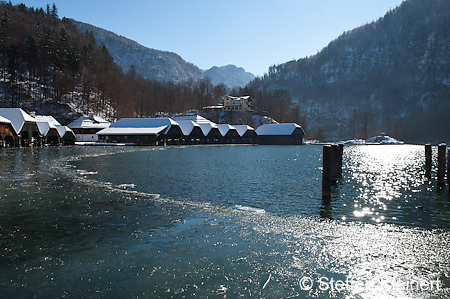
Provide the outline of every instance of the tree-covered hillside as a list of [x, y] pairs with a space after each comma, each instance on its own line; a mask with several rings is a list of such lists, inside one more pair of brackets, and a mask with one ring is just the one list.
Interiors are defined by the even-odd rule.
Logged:
[[138, 74], [147, 79], [161, 82], [184, 83], [190, 80], [197, 81], [204, 77], [202, 71], [196, 66], [183, 60], [180, 56], [175, 53], [146, 48], [136, 42], [103, 29], [84, 23], [72, 20], [75, 26], [82, 32], [88, 33], [92, 32], [96, 40], [98, 45], [104, 45], [109, 51], [115, 62], [126, 72], [133, 66]]
[[[56, 6], [39, 9], [29, 8], [22, 4], [14, 6], [10, 3], [0, 2], [0, 107], [20, 107], [29, 112], [52, 115], [63, 123], [68, 123], [81, 114], [92, 112], [112, 120], [122, 117], [151, 117], [165, 113], [181, 113], [220, 103], [223, 97], [230, 92], [223, 84], [215, 85], [207, 78], [176, 83], [172, 82], [146, 79], [132, 66], [125, 73], [115, 62], [106, 46], [98, 43], [91, 31], [80, 32], [71, 19], [59, 19]], [[299, 107], [284, 90], [279, 88], [255, 90], [251, 88], [230, 91], [232, 95], [251, 95], [256, 102], [254, 107], [259, 114], [271, 117], [281, 122], [296, 122], [306, 126], [299, 113]]]
[[133, 67], [126, 74], [115, 64], [106, 47], [97, 45], [92, 32], [81, 33], [69, 19], [59, 19], [56, 7], [47, 6], [47, 10], [28, 8], [22, 4], [17, 6], [4, 2], [0, 2], [0, 107], [21, 107], [27, 111], [53, 115], [63, 122], [71, 121], [77, 114], [94, 112], [111, 119], [127, 116], [152, 116], [162, 111], [169, 113], [181, 112], [217, 103], [227, 93], [224, 86], [215, 86], [207, 79], [178, 84], [149, 80], [137, 75]]
[[446, 0], [408, 0], [377, 21], [345, 33], [314, 56], [271, 67], [268, 75], [254, 81], [247, 88], [251, 90], [270, 90], [285, 89], [291, 97], [298, 99], [301, 114], [306, 117], [310, 133], [323, 132], [328, 139], [350, 138], [357, 137], [364, 138], [382, 132], [410, 141], [450, 141], [450, 122], [448, 118], [450, 111], [450, 33], [450, 2]]
[[123, 74], [113, 62], [106, 49], [97, 47], [92, 36], [80, 34], [68, 19], [60, 20], [57, 14], [57, 8], [48, 6], [46, 11], [30, 9], [23, 5], [14, 6], [2, 2], [0, 6], [0, 58], [1, 105], [8, 107], [23, 107], [30, 111], [53, 110], [57, 113], [70, 113], [72, 109], [68, 102], [76, 99], [76, 105], [83, 109], [95, 108], [101, 106], [110, 113], [116, 109], [120, 109], [120, 99], [123, 93], [120, 84], [112, 85], [111, 81], [122, 82]]

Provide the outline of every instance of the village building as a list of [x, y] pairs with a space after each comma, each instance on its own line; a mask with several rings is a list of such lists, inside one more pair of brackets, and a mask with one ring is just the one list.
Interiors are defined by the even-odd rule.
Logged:
[[177, 119], [176, 121], [180, 127], [182, 131], [184, 136], [182, 142], [182, 144], [197, 144], [201, 142], [204, 138], [205, 137], [201, 128], [200, 125], [190, 120]]
[[1, 116], [11, 121], [11, 123], [17, 136], [15, 140], [15, 147], [23, 146], [40, 145], [41, 143], [40, 132], [35, 120], [35, 119], [28, 114], [20, 108], [0, 108], [0, 116]]
[[258, 142], [258, 136], [254, 128], [250, 126], [246, 125], [233, 125], [236, 129], [241, 139], [241, 143], [248, 144], [257, 144]]
[[67, 126], [57, 125], [56, 127], [61, 141], [63, 145], [74, 145], [76, 140], [76, 136], [74, 132], [69, 128]]
[[224, 111], [234, 111], [249, 112], [253, 111], [253, 108], [254, 100], [249, 96], [234, 97], [229, 95], [224, 97], [224, 101], [223, 108]]
[[57, 129], [56, 126], [49, 122], [43, 121], [37, 121], [36, 123], [38, 127], [43, 145], [46, 144], [52, 145], [56, 145], [60, 144], [60, 137]]
[[216, 124], [212, 122], [206, 122], [204, 123], [199, 123], [200, 126], [205, 137], [203, 143], [210, 144], [214, 144], [219, 143], [222, 136]]
[[305, 133], [300, 125], [293, 123], [281, 123], [279, 124], [265, 124], [257, 128], [256, 131], [259, 140], [259, 144], [287, 145], [294, 145], [303, 144], [303, 138]]
[[110, 126], [111, 123], [107, 121], [99, 116], [96, 116], [91, 113], [90, 112], [89, 116], [82, 116], [67, 125], [71, 130], [75, 133], [77, 142], [94, 142], [98, 141], [98, 136], [96, 133]]
[[52, 116], [37, 115], [33, 117], [37, 124], [43, 139], [43, 144], [57, 145], [62, 144], [67, 145], [71, 145], [75, 144], [76, 137], [74, 133], [71, 129], [66, 126], [63, 126]]
[[11, 147], [15, 146], [15, 140], [17, 135], [14, 129], [10, 120], [0, 116], [0, 146], [3, 147]]
[[190, 120], [199, 125], [202, 131], [204, 137], [201, 141], [201, 143], [207, 144], [211, 144], [218, 143], [222, 137], [222, 136], [216, 124], [213, 122], [201, 116], [194, 114], [190, 114], [186, 115], [181, 115], [173, 117], [174, 120], [178, 122], [178, 121], [183, 120]]
[[60, 123], [55, 119], [51, 116], [50, 116], [37, 115], [33, 117], [35, 120], [39, 129], [43, 144], [58, 145], [61, 143], [61, 139], [58, 131], [56, 127], [56, 125], [60, 125]]
[[217, 124], [217, 126], [220, 132], [222, 137], [220, 141], [225, 144], [231, 144], [240, 143], [240, 139], [241, 139], [235, 127], [232, 126], [228, 124]]
[[161, 126], [157, 127], [109, 127], [97, 132], [99, 142], [112, 143], [118, 143], [140, 145], [157, 145], [161, 135], [162, 135], [167, 128], [167, 126]]
[[109, 127], [102, 130], [97, 133], [100, 141], [111, 143], [133, 143], [137, 145], [155, 145], [178, 144], [184, 136], [178, 123], [169, 118], [123, 118], [113, 123]]

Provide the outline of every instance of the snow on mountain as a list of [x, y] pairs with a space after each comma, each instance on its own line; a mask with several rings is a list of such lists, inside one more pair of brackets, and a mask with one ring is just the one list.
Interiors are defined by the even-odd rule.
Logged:
[[86, 33], [92, 32], [97, 44], [105, 46], [116, 63], [126, 72], [133, 66], [137, 74], [141, 75], [145, 78], [162, 82], [166, 81], [176, 83], [181, 83], [190, 80], [198, 80], [208, 76], [214, 85], [223, 84], [229, 88], [238, 87], [242, 87], [255, 78], [253, 74], [247, 72], [242, 68], [234, 65], [230, 65], [219, 67], [213, 67], [209, 70], [203, 71], [193, 64], [185, 61], [178, 54], [170, 52], [157, 50], [148, 48], [141, 45], [136, 42], [106, 30], [84, 23], [78, 21], [72, 20], [73, 24], [81, 31]]
[[450, 15], [450, 2], [446, 0], [406, 0], [397, 8], [388, 12], [383, 18], [347, 32], [331, 42], [322, 50], [315, 55], [270, 67], [268, 76], [256, 79], [247, 88], [259, 90], [272, 90], [285, 89], [290, 96], [298, 101], [301, 115], [307, 120], [309, 135], [324, 135], [326, 140], [337, 140], [357, 137], [366, 139], [380, 131], [408, 142], [438, 142], [450, 140], [450, 122], [440, 121], [448, 118], [450, 111], [450, 59], [450, 29], [448, 22]]
[[203, 72], [209, 78], [210, 78], [212, 83], [216, 85], [223, 83], [226, 86], [230, 88], [239, 87], [243, 87], [249, 83], [249, 82], [255, 78], [253, 74], [245, 71], [242, 67], [238, 67], [234, 65], [228, 65], [220, 67], [215, 66]]
[[92, 25], [72, 20], [75, 26], [82, 32], [92, 32], [97, 44], [105, 46], [116, 63], [121, 67], [124, 72], [128, 71], [133, 64], [136, 73], [145, 78], [162, 82], [166, 81], [175, 83], [179, 83], [187, 81], [191, 79], [195, 80], [202, 79], [204, 76], [201, 70], [193, 64], [185, 61], [178, 55], [174, 53], [147, 48], [141, 45], [136, 42], [106, 30], [96, 27]]

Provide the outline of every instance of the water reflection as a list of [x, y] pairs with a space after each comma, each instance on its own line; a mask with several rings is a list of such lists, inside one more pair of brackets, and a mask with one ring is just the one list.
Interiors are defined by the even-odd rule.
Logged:
[[[421, 158], [420, 147], [389, 147], [388, 159], [376, 154], [385, 147], [346, 147], [344, 174], [325, 209], [321, 211], [320, 180], [320, 147], [216, 147], [155, 149], [143, 148], [78, 148], [42, 149], [0, 152], [2, 167], [0, 173], [0, 293], [6, 297], [149, 297], [153, 298], [226, 296], [230, 298], [248, 297], [267, 298], [309, 297], [322, 298], [366, 298], [393, 297], [411, 298], [446, 297], [450, 293], [449, 262], [450, 238], [448, 229], [425, 230], [430, 223], [445, 228], [448, 209], [434, 189], [420, 182], [421, 168], [408, 160]], [[330, 281], [355, 281], [354, 288], [339, 289], [332, 283], [327, 290], [321, 289], [319, 282], [324, 277]], [[244, 203], [268, 210], [266, 214], [253, 214], [234, 209], [234, 203]], [[407, 287], [410, 282], [430, 283], [440, 280], [439, 288], [419, 290]], [[299, 283], [305, 276], [313, 282], [311, 289], [302, 289]], [[440, 207], [429, 214], [429, 206], [422, 204], [423, 210], [414, 208], [422, 201]], [[422, 229], [412, 229], [395, 223], [418, 226]], [[253, 165], [258, 167], [258, 173], [251, 177]], [[209, 169], [222, 164], [219, 172]], [[196, 193], [197, 186], [202, 186], [204, 190]], [[379, 218], [382, 225], [372, 225]], [[211, 185], [203, 185], [207, 178]], [[276, 192], [283, 187], [292, 188]]]
[[449, 202], [445, 192], [440, 192], [426, 181], [424, 177], [424, 167], [425, 159], [423, 146], [407, 145], [374, 145], [372, 146], [350, 146], [345, 148], [344, 155], [344, 172], [340, 184], [337, 188], [338, 194], [333, 197], [331, 204], [335, 219], [341, 219], [374, 223], [391, 223], [429, 228], [438, 227], [449, 227], [450, 211]]

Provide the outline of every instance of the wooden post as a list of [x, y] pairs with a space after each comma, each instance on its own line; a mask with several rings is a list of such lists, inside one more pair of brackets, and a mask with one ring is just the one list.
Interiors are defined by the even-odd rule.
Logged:
[[426, 144], [425, 147], [425, 177], [427, 181], [431, 182], [431, 178], [432, 160], [432, 149], [430, 144]]
[[332, 151], [332, 147], [328, 145], [324, 146], [323, 147], [323, 161], [322, 182], [322, 198], [325, 199], [329, 199], [331, 196], [331, 169]]
[[339, 157], [338, 164], [339, 166], [338, 171], [338, 175], [341, 176], [342, 176], [343, 160], [343, 153], [344, 145], [342, 144], [337, 145], [339, 146]]
[[445, 185], [445, 178], [444, 180], [445, 174], [445, 169], [446, 163], [445, 159], [446, 151], [446, 145], [444, 144], [440, 144], [438, 147], [438, 172], [437, 183], [438, 187], [444, 187]]
[[339, 150], [338, 145], [332, 145], [331, 148], [331, 182], [333, 185], [337, 183], [338, 175], [338, 152]]
[[447, 153], [447, 183], [449, 186], [449, 195], [450, 193], [450, 148]]

